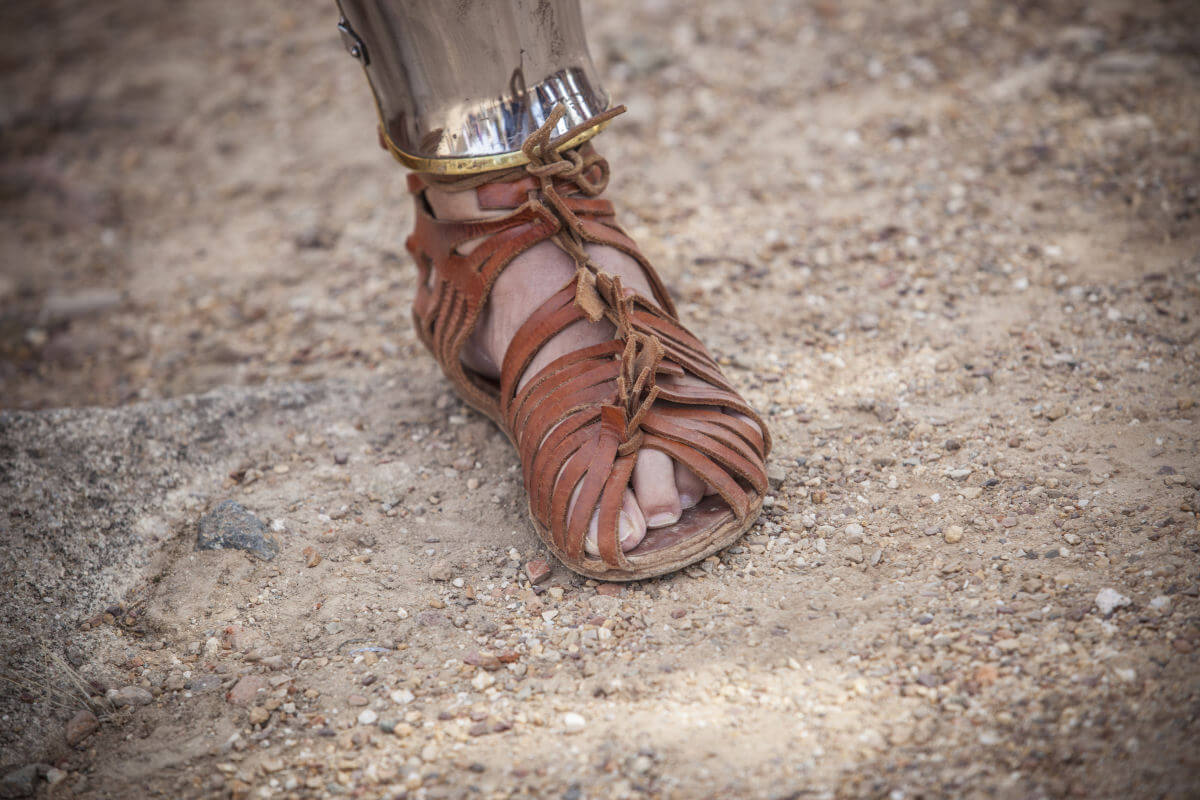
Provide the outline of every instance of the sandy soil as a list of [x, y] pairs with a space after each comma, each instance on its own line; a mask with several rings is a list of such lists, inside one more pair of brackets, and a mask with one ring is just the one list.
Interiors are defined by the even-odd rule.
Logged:
[[[75, 797], [1147, 797], [1200, 796], [1200, 528], [1200, 64], [1195, 3], [919, 1], [901, 4], [747, 2], [588, 4], [591, 45], [616, 99], [631, 109], [601, 137], [624, 221], [670, 283], [685, 317], [773, 426], [778, 484], [760, 525], [741, 543], [682, 574], [618, 588], [580, 579], [557, 565], [549, 582], [530, 586], [525, 565], [547, 555], [528, 525], [515, 457], [501, 434], [454, 398], [408, 327], [414, 274], [401, 245], [411, 220], [401, 172], [376, 145], [368, 87], [334, 35], [332, 3], [152, 3], [5, 3], [0, 132], [0, 475], [6, 628], [0, 735], [3, 792]], [[275, 561], [194, 548], [198, 518], [229, 497], [268, 523], [284, 548]], [[100, 730], [68, 746], [63, 724], [87, 703], [99, 716]]]

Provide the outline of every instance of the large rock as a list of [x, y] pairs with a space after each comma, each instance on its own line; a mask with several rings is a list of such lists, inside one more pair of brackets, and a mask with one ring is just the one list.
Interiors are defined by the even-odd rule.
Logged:
[[264, 560], [272, 560], [281, 551], [281, 545], [268, 529], [265, 523], [236, 501], [224, 500], [211, 512], [200, 519], [196, 546], [198, 550], [231, 549], [244, 550]]

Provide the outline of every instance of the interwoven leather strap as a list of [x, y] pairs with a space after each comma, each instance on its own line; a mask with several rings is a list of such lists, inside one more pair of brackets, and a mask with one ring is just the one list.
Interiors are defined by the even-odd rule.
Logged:
[[[608, 183], [608, 165], [588, 143], [577, 149], [559, 150], [578, 130], [551, 136], [564, 111], [560, 105], [522, 147], [530, 163], [512, 170], [450, 179], [424, 174], [409, 175], [409, 188], [417, 197], [415, 230], [407, 243], [421, 274], [413, 315], [419, 334], [467, 400], [499, 422], [518, 447], [532, 512], [553, 537], [555, 547], [571, 559], [585, 559], [584, 542], [592, 513], [599, 507], [598, 546], [602, 560], [614, 569], [631, 567], [618, 545], [618, 515], [640, 448], [657, 448], [685, 466], [716, 490], [740, 521], [751, 512], [751, 497], [766, 493], [765, 460], [770, 446], [764, 423], [730, 385], [703, 345], [679, 323], [672, 303], [657, 273], [616, 222], [611, 202], [600, 197]], [[549, 239], [574, 260], [576, 275], [527, 319], [512, 341], [501, 365], [499, 386], [465, 368], [460, 356], [497, 277], [517, 255]], [[616, 331], [612, 341], [574, 351], [552, 361], [521, 386], [521, 379], [538, 352], [553, 338], [575, 322], [608, 320]], [[434, 219], [421, 194], [431, 183], [450, 191], [475, 191], [482, 209], [510, 212], [478, 222]], [[619, 278], [600, 270], [587, 254], [587, 244], [606, 245], [626, 253], [643, 267], [654, 297], [627, 292]], [[619, 107], [583, 124], [592, 126], [624, 110]], [[468, 255], [458, 251], [461, 244], [483, 238]], [[573, 511], [569, 500], [579, 490]]]

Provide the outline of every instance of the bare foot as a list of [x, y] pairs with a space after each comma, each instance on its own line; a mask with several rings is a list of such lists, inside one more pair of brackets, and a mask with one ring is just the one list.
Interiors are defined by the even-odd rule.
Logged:
[[[543, 241], [515, 258], [496, 280], [481, 318], [462, 357], [467, 366], [488, 377], [498, 378], [503, 357], [514, 336], [531, 313], [562, 288], [575, 274], [576, 266], [569, 256], [550, 241]], [[639, 545], [648, 529], [670, 526], [679, 520], [683, 511], [697, 504], [711, 489], [692, 472], [657, 449], [644, 448], [639, 451], [629, 490], [625, 492], [619, 523], [619, 541], [625, 552]], [[611, 340], [614, 332], [611, 323], [580, 321], [561, 332], [539, 351], [522, 376], [518, 389], [555, 359], [567, 353]], [[654, 294], [638, 263], [628, 255], [609, 247], [588, 245], [589, 256], [601, 270], [620, 277], [624, 286], [648, 298]], [[447, 192], [431, 186], [425, 193], [435, 216], [441, 219], [476, 220], [509, 212], [488, 213], [480, 209], [475, 192]], [[591, 555], [597, 555], [598, 511], [592, 517], [584, 547]], [[460, 252], [469, 253], [481, 239], [459, 246]]]

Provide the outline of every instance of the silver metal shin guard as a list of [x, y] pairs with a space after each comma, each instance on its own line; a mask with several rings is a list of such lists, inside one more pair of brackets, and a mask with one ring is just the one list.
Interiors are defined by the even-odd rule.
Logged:
[[[562, 134], [608, 108], [609, 98], [600, 85], [586, 44], [578, 0], [337, 0], [343, 17], [338, 25], [348, 50], [363, 64], [379, 109], [381, 141], [400, 162], [416, 170], [449, 174], [477, 172], [525, 163], [519, 146], [561, 102], [567, 110], [555, 132]], [[578, 137], [581, 142], [599, 130], [599, 126]]]

